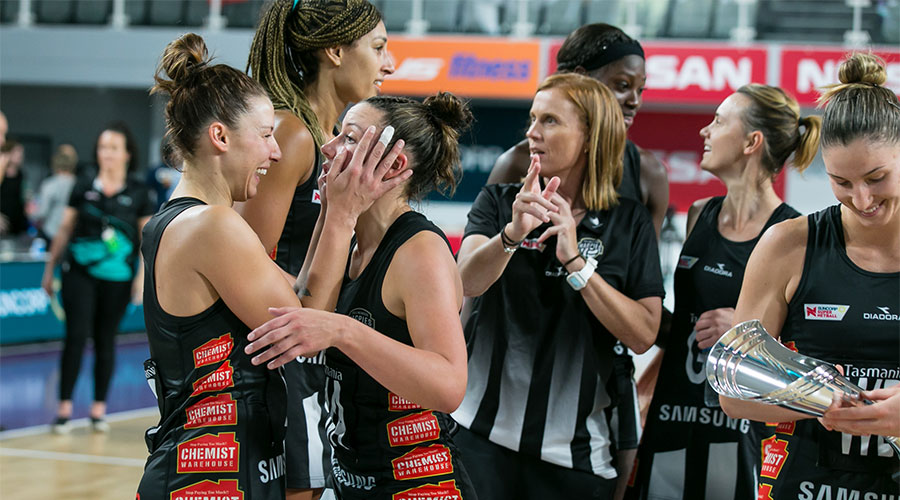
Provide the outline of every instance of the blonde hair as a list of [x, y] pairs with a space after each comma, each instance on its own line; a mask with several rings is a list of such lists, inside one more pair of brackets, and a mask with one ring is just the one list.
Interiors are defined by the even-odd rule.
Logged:
[[573, 73], [550, 75], [538, 88], [538, 92], [551, 89], [557, 89], [563, 92], [575, 106], [585, 127], [588, 155], [588, 160], [582, 194], [587, 210], [607, 210], [618, 204], [618, 195], [616, 191], [622, 180], [624, 151], [626, 140], [626, 129], [620, 106], [612, 93], [604, 84], [590, 77]]
[[[305, 89], [317, 78], [319, 69], [318, 50], [351, 44], [373, 30], [381, 20], [381, 15], [373, 5], [364, 0], [274, 0], [262, 15], [252, 42], [247, 68], [247, 72], [267, 90], [275, 108], [289, 110], [306, 124], [317, 146], [321, 146], [325, 142], [321, 127], [305, 93]], [[334, 124], [325, 124], [328, 128]]]
[[872, 53], [851, 53], [839, 67], [839, 84], [827, 86], [818, 100], [819, 107], [825, 106], [823, 120], [822, 143], [823, 147], [838, 145], [846, 146], [860, 138], [875, 142], [887, 142], [897, 144], [900, 140], [900, 103], [893, 91], [883, 86], [887, 78], [884, 60]]
[[[821, 127], [821, 118], [817, 116], [801, 117], [800, 108], [796, 100], [780, 88], [761, 84], [749, 84], [739, 88], [736, 92], [749, 98], [751, 103], [741, 118], [746, 132], [758, 131], [762, 132], [764, 139], [762, 155], [762, 165], [771, 176], [777, 175], [782, 169], [789, 156], [793, 153], [792, 164], [796, 170], [802, 172], [811, 164], [817, 152]], [[805, 130], [800, 134], [801, 124]]]

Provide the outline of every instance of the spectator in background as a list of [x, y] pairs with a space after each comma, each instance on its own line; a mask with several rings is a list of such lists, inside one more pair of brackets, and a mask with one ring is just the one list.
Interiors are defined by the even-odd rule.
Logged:
[[6, 157], [6, 163], [0, 187], [0, 235], [15, 237], [25, 232], [28, 228], [28, 222], [25, 213], [24, 186], [22, 168], [24, 161], [24, 146], [17, 141], [11, 140], [4, 143], [0, 150]]
[[42, 182], [37, 197], [37, 207], [32, 217], [34, 223], [39, 229], [39, 234], [47, 240], [52, 240], [56, 234], [62, 220], [64, 209], [68, 203], [69, 197], [75, 182], [75, 172], [78, 162], [77, 150], [70, 144], [61, 144], [51, 160], [51, 167], [53, 174]]
[[158, 211], [163, 204], [170, 199], [171, 195], [181, 178], [183, 166], [182, 160], [167, 141], [165, 141], [161, 149], [162, 157], [162, 161], [147, 171], [146, 181], [154, 200], [155, 211]]

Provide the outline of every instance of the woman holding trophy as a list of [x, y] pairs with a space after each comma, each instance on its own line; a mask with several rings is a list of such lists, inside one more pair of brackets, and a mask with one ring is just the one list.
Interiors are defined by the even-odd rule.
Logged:
[[[839, 204], [802, 218], [785, 221], [766, 231], [750, 258], [734, 318], [735, 323], [757, 318], [776, 339], [803, 354], [842, 366], [845, 377], [866, 391], [877, 390], [897, 384], [900, 372], [900, 147], [900, 104], [894, 92], [882, 86], [886, 80], [885, 63], [871, 54], [853, 54], [839, 67], [840, 84], [830, 87], [819, 100], [825, 104], [821, 140], [826, 171]], [[762, 441], [762, 464], [759, 481], [759, 499], [876, 498], [897, 495], [900, 486], [890, 478], [899, 463], [887, 443], [879, 436], [856, 436], [828, 430], [807, 415], [786, 408], [721, 397], [722, 407], [730, 416], [779, 423], [770, 427], [770, 436]]]

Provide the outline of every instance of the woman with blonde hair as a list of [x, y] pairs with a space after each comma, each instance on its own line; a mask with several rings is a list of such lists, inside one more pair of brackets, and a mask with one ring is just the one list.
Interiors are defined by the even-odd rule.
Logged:
[[621, 181], [625, 126], [619, 106], [612, 92], [597, 80], [577, 74], [557, 74], [546, 79], [537, 90], [531, 109], [531, 124], [527, 133], [532, 162], [524, 183], [486, 185], [473, 204], [458, 259], [465, 295], [474, 298], [465, 329], [470, 356], [466, 397], [453, 416], [464, 427], [456, 437], [478, 493], [487, 498], [612, 498], [616, 475], [613, 458], [615, 452], [605, 410], [615, 404], [608, 389], [613, 370], [613, 347], [618, 339], [637, 352], [645, 352], [654, 342], [660, 318], [663, 290], [654, 228], [649, 214], [638, 201], [618, 197], [616, 189]]
[[[867, 391], [897, 384], [900, 361], [900, 210], [900, 103], [893, 91], [883, 86], [887, 76], [884, 62], [874, 55], [857, 53], [848, 57], [839, 68], [840, 84], [829, 87], [819, 100], [824, 104], [821, 139], [825, 168], [838, 204], [804, 217], [783, 222], [768, 229], [752, 253], [732, 322], [759, 319], [771, 335], [802, 353], [842, 366], [846, 377]], [[856, 436], [828, 430], [809, 416], [784, 408], [720, 397], [723, 409], [732, 417], [779, 423], [759, 445], [763, 461], [759, 479], [759, 497], [776, 499], [819, 498], [886, 498], [898, 494], [898, 485], [892, 478], [898, 463], [889, 446], [877, 436]]]

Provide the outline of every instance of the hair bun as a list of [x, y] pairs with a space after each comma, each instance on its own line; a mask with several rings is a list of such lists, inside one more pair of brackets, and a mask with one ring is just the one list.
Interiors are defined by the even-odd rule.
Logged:
[[440, 92], [433, 96], [430, 96], [424, 100], [423, 104], [430, 114], [439, 121], [456, 130], [462, 130], [470, 126], [473, 121], [473, 116], [467, 104], [451, 93], [447, 92]]
[[179, 84], [187, 79], [208, 62], [208, 51], [204, 41], [198, 34], [188, 33], [170, 43], [166, 48], [160, 66], [172, 81]]
[[838, 74], [840, 82], [846, 84], [852, 84], [857, 83], [875, 85], [883, 85], [887, 79], [887, 75], [884, 61], [879, 57], [870, 53], [854, 53], [847, 58], [840, 66]]

